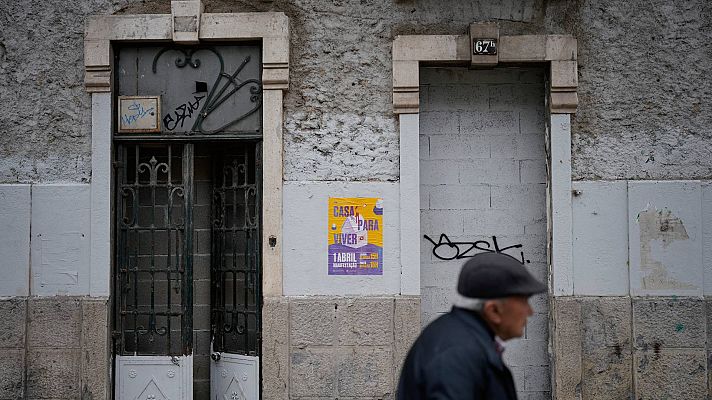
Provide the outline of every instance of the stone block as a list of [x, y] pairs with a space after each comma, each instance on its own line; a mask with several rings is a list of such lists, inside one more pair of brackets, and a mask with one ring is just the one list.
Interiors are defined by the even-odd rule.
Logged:
[[2, 184], [0, 188], [0, 225], [3, 229], [0, 233], [0, 250], [3, 260], [0, 270], [0, 296], [29, 296], [30, 238], [31, 192], [30, 185], [13, 185]]
[[631, 348], [609, 347], [603, 347], [596, 349], [588, 349], [583, 353], [582, 364], [583, 378], [581, 382], [581, 393], [583, 399], [626, 399], [633, 398], [632, 359]]
[[76, 298], [52, 297], [54, 298], [32, 298], [28, 300], [29, 323], [28, 328], [28, 340], [30, 348], [79, 348], [81, 335], [81, 307], [80, 300]]
[[[462, 216], [447, 210], [426, 210], [421, 212], [421, 217], [420, 221], [421, 225], [421, 233], [429, 235], [432, 239], [437, 241], [440, 234], [444, 233], [450, 237], [462, 235], [463, 231], [463, 221]], [[422, 246], [421, 249], [425, 252], [429, 252], [429, 246]]]
[[420, 298], [416, 296], [399, 296], [395, 298], [394, 325], [393, 363], [394, 371], [394, 382], [397, 383], [402, 365], [412, 344], [417, 338], [420, 333], [421, 329]]
[[548, 333], [549, 321], [548, 314], [542, 313], [535, 313], [528, 318], [526, 327], [525, 338], [543, 341], [548, 341]]
[[317, 349], [313, 348], [305, 349], [301, 349], [293, 348], [290, 358], [290, 395], [296, 397], [302, 396], [317, 397], [329, 397], [334, 398], [337, 394], [337, 370], [339, 355], [334, 348], [323, 348]]
[[341, 301], [336, 312], [336, 323], [338, 332], [339, 344], [344, 345], [369, 346], [386, 345], [390, 346], [393, 342], [394, 297], [378, 298], [365, 298], [348, 299]]
[[110, 368], [110, 359], [108, 305], [108, 299], [92, 300], [84, 299], [82, 303], [82, 332], [81, 355], [82, 369], [81, 384], [82, 396], [89, 396], [94, 399], [105, 399], [111, 391]]
[[503, 354], [503, 359], [508, 366], [526, 367], [535, 366], [544, 366], [549, 365], [548, 342], [543, 340], [521, 339], [515, 339], [504, 343], [505, 350]]
[[460, 134], [483, 134], [487, 135], [504, 134], [515, 134], [519, 132], [519, 113], [512, 111], [492, 111], [488, 112], [469, 112], [461, 114], [460, 119], [461, 119]]
[[431, 112], [424, 112], [420, 114], [419, 123], [419, 130], [421, 135], [433, 136], [436, 135], [452, 135], [459, 134], [459, 114], [457, 113], [444, 111], [433, 111]]
[[496, 210], [492, 209], [484, 212], [477, 210], [465, 210], [460, 213], [463, 220], [463, 227], [465, 235], [475, 235], [503, 237], [511, 235], [524, 235], [524, 227], [519, 218], [511, 213], [503, 210]]
[[439, 190], [430, 191], [429, 202], [430, 209], [467, 210], [484, 210], [489, 208], [490, 204], [490, 185], [448, 185]]
[[551, 386], [550, 368], [547, 364], [546, 366], [532, 366], [524, 368], [524, 385], [523, 390], [530, 391], [549, 391]]
[[600, 298], [583, 298], [581, 304], [581, 316], [583, 333], [582, 342], [584, 354], [607, 347], [617, 348], [619, 352], [629, 352], [632, 344], [632, 329], [631, 300], [626, 297], [602, 297]]
[[38, 399], [75, 399], [80, 398], [80, 376], [81, 366], [79, 350], [51, 349], [30, 349], [27, 356], [27, 398]]
[[638, 399], [652, 400], [657, 399], [705, 399], [707, 394], [707, 364], [705, 351], [701, 349], [666, 349], [660, 350], [636, 351], [634, 355], [635, 392]]
[[490, 157], [490, 145], [487, 137], [480, 135], [435, 135], [430, 137], [430, 159], [478, 159]]
[[573, 400], [578, 398], [577, 393], [582, 380], [582, 361], [581, 356], [582, 352], [581, 323], [581, 301], [575, 298], [553, 297], [552, 308], [554, 322], [553, 341], [553, 361], [554, 367], [553, 372], [554, 376], [552, 380], [554, 384], [554, 398], [561, 400]]
[[25, 349], [0, 349], [0, 399], [20, 399], [25, 398], [24, 393]]
[[519, 163], [513, 159], [487, 159], [474, 162], [459, 163], [459, 182], [467, 184], [480, 184], [484, 183], [493, 184], [514, 184], [520, 182]]
[[525, 387], [525, 373], [526, 367], [509, 367], [511, 373], [513, 378], [516, 390], [519, 392], [523, 391]]
[[343, 396], [350, 397], [369, 397], [382, 398], [395, 393], [392, 372], [392, 350], [388, 347], [365, 347], [354, 347], [342, 352], [338, 369], [338, 375], [339, 399]]
[[23, 348], [25, 345], [26, 311], [27, 304], [25, 299], [17, 298], [0, 300], [0, 348]]
[[455, 184], [459, 183], [458, 174], [458, 162], [450, 160], [429, 160], [429, 161], [420, 161], [420, 184], [432, 185]]
[[419, 159], [422, 160], [429, 160], [430, 158], [430, 136], [420, 135], [419, 138]]
[[520, 180], [522, 184], [539, 183], [543, 184], [547, 182], [547, 168], [545, 160], [519, 160], [519, 166]]
[[289, 391], [289, 333], [290, 329], [289, 322], [289, 304], [287, 299], [283, 297], [265, 297], [263, 301], [262, 319], [262, 330], [263, 334], [262, 343], [262, 391], [264, 399], [287, 399]]
[[633, 299], [633, 329], [636, 348], [645, 350], [669, 347], [682, 348], [705, 348], [707, 334], [706, 308], [704, 300], [691, 298], [676, 298], [672, 299]]
[[316, 297], [314, 298], [298, 298], [290, 300], [290, 326], [291, 346], [304, 347], [310, 345], [332, 345], [337, 343], [337, 311], [338, 305], [337, 300], [332, 298]]

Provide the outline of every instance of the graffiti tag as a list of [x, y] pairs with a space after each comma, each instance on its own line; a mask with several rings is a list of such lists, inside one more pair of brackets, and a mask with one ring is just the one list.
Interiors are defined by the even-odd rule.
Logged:
[[167, 130], [172, 131], [178, 127], [182, 128], [186, 119], [190, 119], [198, 109], [201, 101], [205, 96], [194, 96], [194, 101], [188, 101], [176, 107], [173, 112], [168, 114], [163, 118], [163, 122]]
[[133, 113], [125, 114], [121, 117], [124, 125], [130, 125], [138, 120], [143, 118], [148, 115], [154, 115], [154, 109], [153, 107], [145, 109], [143, 105], [135, 101], [130, 105], [126, 108]]
[[[511, 249], [521, 249], [524, 245], [518, 244], [504, 247], [500, 247], [498, 242], [496, 236], [492, 236], [492, 243], [486, 240], [479, 240], [472, 242], [452, 242], [447, 235], [442, 233], [436, 243], [432, 238], [424, 234], [424, 238], [430, 242], [433, 246], [432, 252], [435, 257], [442, 260], [452, 260], [472, 257], [481, 252], [492, 252], [501, 253]], [[530, 260], [525, 260], [523, 251], [520, 251], [521, 263], [530, 263]]]

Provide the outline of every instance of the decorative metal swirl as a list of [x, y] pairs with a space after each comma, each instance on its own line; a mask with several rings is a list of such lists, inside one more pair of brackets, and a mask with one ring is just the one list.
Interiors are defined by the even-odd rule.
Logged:
[[[223, 331], [226, 333], [243, 334], [246, 332], [246, 328], [244, 324], [239, 324], [239, 317], [242, 313], [235, 311], [229, 312], [230, 318], [230, 323], [225, 323], [223, 326]], [[246, 320], [246, 316], [242, 318]]]
[[[224, 69], [224, 61], [221, 55], [215, 48], [201, 46], [194, 48], [170, 47], [160, 50], [154, 58], [152, 65], [152, 72], [156, 74], [158, 59], [165, 53], [169, 51], [176, 51], [182, 53], [183, 57], [176, 58], [175, 63], [176, 67], [183, 68], [188, 65], [194, 68], [199, 68], [201, 64], [200, 59], [194, 57], [195, 53], [201, 50], [210, 51], [216, 55], [220, 64], [220, 70], [200, 111], [189, 133], [214, 134], [221, 132], [250, 116], [260, 109], [262, 105], [262, 82], [258, 79], [249, 79], [242, 81], [237, 80], [238, 75], [250, 61], [251, 57], [247, 56], [232, 74], [226, 73]], [[233, 120], [215, 129], [207, 130], [203, 127], [204, 122], [229, 98], [246, 86], [249, 86], [250, 102], [255, 103], [253, 107], [240, 115]], [[231, 87], [233, 88], [225, 93]]]
[[133, 187], [125, 186], [121, 186], [120, 190], [120, 194], [124, 199], [123, 204], [129, 204], [129, 196], [132, 204], [132, 210], [135, 211], [131, 213], [130, 217], [125, 214], [126, 210], [121, 209], [122, 214], [120, 219], [121, 227], [126, 228], [135, 226], [137, 222], [137, 213], [135, 212], [138, 208], [138, 197], [136, 196], [136, 192]]
[[160, 163], [156, 160], [155, 156], [152, 156], [148, 163], [140, 163], [138, 166], [138, 170], [139, 174], [147, 172], [149, 173], [149, 184], [153, 186], [157, 185], [157, 177], [159, 172], [167, 174], [169, 169], [167, 163]]
[[179, 57], [175, 59], [175, 65], [179, 68], [183, 68], [188, 65], [195, 69], [199, 68], [201, 64], [200, 58], [192, 58], [196, 52], [200, 50], [206, 50], [215, 53], [218, 57], [221, 63], [221, 70], [222, 72], [223, 60], [219, 53], [214, 48], [210, 47], [187, 48], [177, 47], [167, 47], [159, 51], [154, 58], [152, 65], [152, 72], [157, 73], [157, 63], [160, 56], [169, 51], [176, 51], [182, 53], [183, 57]]

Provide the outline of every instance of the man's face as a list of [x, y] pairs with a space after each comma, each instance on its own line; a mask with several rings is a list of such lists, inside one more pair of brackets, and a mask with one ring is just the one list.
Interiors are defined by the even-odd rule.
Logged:
[[490, 325], [500, 339], [505, 340], [523, 336], [527, 318], [534, 313], [528, 302], [528, 296], [512, 296], [496, 302], [493, 307], [487, 312], [490, 313], [489, 319]]

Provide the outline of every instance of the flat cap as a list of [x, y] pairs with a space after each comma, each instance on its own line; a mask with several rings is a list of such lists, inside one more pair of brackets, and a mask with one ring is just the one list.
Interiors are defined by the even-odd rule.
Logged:
[[547, 291], [547, 286], [533, 277], [521, 262], [510, 256], [502, 253], [487, 252], [476, 255], [464, 263], [459, 275], [457, 291], [462, 297], [487, 299], [521, 295], [528, 296]]

